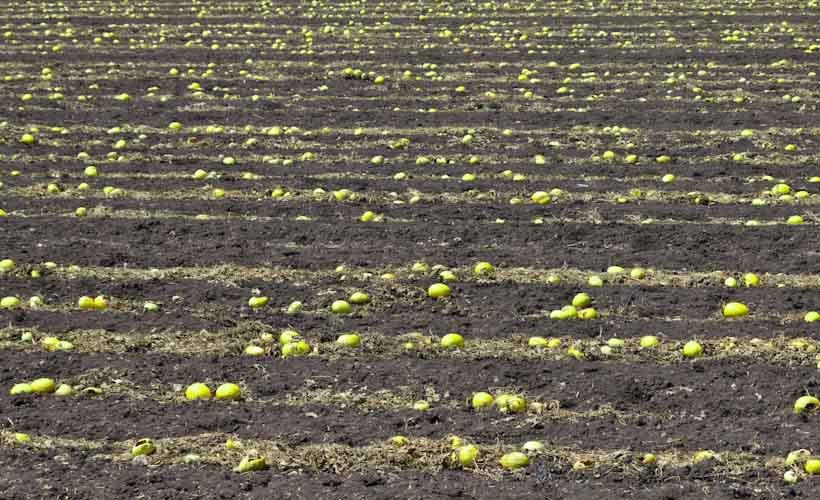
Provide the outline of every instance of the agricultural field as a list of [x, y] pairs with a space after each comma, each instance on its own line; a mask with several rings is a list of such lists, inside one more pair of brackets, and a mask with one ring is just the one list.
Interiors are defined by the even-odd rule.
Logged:
[[820, 499], [820, 236], [820, 8], [815, 0], [456, 1], [10, 0], [0, 4], [0, 499], [319, 499]]

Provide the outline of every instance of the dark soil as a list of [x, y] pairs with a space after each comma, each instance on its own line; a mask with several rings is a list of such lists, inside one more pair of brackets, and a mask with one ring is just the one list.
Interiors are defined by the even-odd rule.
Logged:
[[71, 264], [109, 266], [126, 264], [137, 267], [207, 266], [232, 262], [245, 265], [275, 265], [311, 269], [331, 269], [342, 263], [361, 267], [413, 262], [419, 260], [448, 264], [482, 259], [507, 267], [574, 267], [603, 270], [612, 263], [690, 270], [728, 269], [796, 273], [811, 272], [816, 259], [815, 226], [768, 226], [750, 227], [719, 225], [633, 225], [560, 222], [536, 227], [527, 221], [502, 224], [471, 224], [454, 218], [448, 222], [416, 224], [396, 223], [356, 223], [279, 221], [273, 224], [243, 220], [212, 220], [206, 221], [173, 219], [127, 220], [77, 220], [70, 224], [61, 224], [62, 218], [43, 217], [33, 227], [27, 219], [9, 218], [0, 222], [0, 242], [12, 251], [10, 257], [25, 262], [44, 262], [64, 255]]
[[719, 500], [743, 498], [770, 499], [795, 498], [812, 498], [813, 490], [807, 483], [793, 487], [777, 487], [767, 484], [767, 472], [724, 482], [715, 482], [695, 469], [681, 468], [675, 481], [663, 482], [648, 476], [639, 481], [613, 474], [602, 477], [582, 472], [563, 476], [551, 472], [548, 463], [537, 463], [521, 475], [507, 476], [501, 481], [483, 479], [469, 472], [447, 470], [434, 475], [419, 472], [334, 474], [268, 470], [250, 475], [240, 475], [206, 464], [181, 465], [154, 467], [124, 462], [112, 463], [97, 459], [90, 453], [74, 453], [67, 457], [49, 451], [35, 452], [13, 449], [0, 456], [0, 470], [12, 477], [6, 484], [5, 497], [11, 500], [43, 498], [70, 498], [76, 500], [107, 498], [125, 498], [137, 492], [145, 494], [150, 491], [152, 499], [168, 500], [210, 498], [219, 499], [313, 499], [317, 498], [437, 500], [458, 499], [536, 498], [546, 500], [589, 500], [621, 497], [639, 500], [709, 498]]
[[[0, 259], [15, 259], [17, 270], [0, 274], [0, 297], [42, 295], [45, 308], [0, 309], [3, 336], [0, 367], [0, 499], [435, 499], [642, 500], [819, 498], [818, 480], [803, 474], [795, 486], [784, 485], [782, 458], [793, 449], [814, 447], [820, 424], [817, 414], [795, 415], [792, 405], [799, 396], [820, 393], [820, 377], [812, 351], [689, 359], [671, 356], [569, 358], [565, 348], [574, 342], [657, 335], [666, 341], [750, 339], [818, 338], [817, 324], [801, 320], [806, 311], [820, 309], [820, 289], [807, 283], [778, 289], [774, 275], [760, 288], [727, 289], [717, 280], [670, 286], [618, 280], [600, 288], [475, 278], [453, 281], [451, 298], [432, 302], [424, 292], [439, 277], [432, 271], [387, 282], [378, 274], [420, 261], [464, 269], [486, 260], [498, 268], [575, 268], [603, 274], [609, 265], [689, 272], [818, 274], [817, 155], [816, 53], [820, 15], [807, 4], [714, 2], [597, 3], [463, 2], [313, 3], [278, 1], [97, 3], [31, 4], [16, 0], [0, 3], [0, 69], [0, 210]], [[487, 447], [516, 447], [532, 438], [577, 452], [748, 454], [753, 465], [737, 471], [714, 461], [643, 466], [633, 461], [573, 471], [572, 464], [544, 454], [514, 475], [492, 464], [477, 471], [417, 467], [383, 468], [360, 457], [349, 473], [324, 463], [299, 469], [277, 462], [269, 470], [240, 475], [207, 460], [185, 465], [112, 459], [126, 443], [139, 438], [191, 438], [205, 432], [278, 441], [290, 446], [379, 444], [396, 435], [442, 439], [454, 433]], [[368, 334], [398, 338], [413, 330], [435, 337], [460, 331], [468, 342], [504, 339], [524, 345], [530, 336], [564, 337], [563, 356], [528, 359], [518, 351], [467, 356], [369, 350]], [[33, 280], [28, 273], [48, 261], [117, 270], [232, 265], [316, 271], [312, 277], [269, 279], [228, 273], [216, 279], [113, 279], [48, 272]], [[340, 333], [362, 332], [363, 349], [287, 359], [241, 355], [249, 338], [294, 327], [312, 342], [332, 343]], [[471, 409], [467, 402], [475, 391], [516, 392], [549, 405], [545, 413], [512, 415]], [[102, 329], [106, 339], [73, 352], [51, 352], [11, 337], [27, 327], [59, 338]], [[11, 385], [41, 377], [106, 388], [101, 396], [9, 395]], [[583, 290], [590, 292], [602, 316], [594, 321], [552, 321], [544, 316]], [[242, 384], [244, 401], [185, 401], [182, 388], [194, 382]], [[779, 181], [810, 194], [805, 202], [750, 205]], [[329, 305], [356, 290], [366, 290], [374, 300], [343, 317], [329, 314]], [[734, 299], [748, 304], [753, 316], [736, 322], [720, 318], [720, 306]], [[218, 345], [185, 346], [163, 344], [163, 338], [193, 337], [218, 332]], [[571, 194], [545, 207], [529, 202], [532, 192], [556, 187]], [[353, 190], [359, 197], [345, 203], [311, 197], [315, 188]], [[381, 389], [409, 400], [432, 399], [430, 411], [382, 402]], [[113, 297], [107, 311], [79, 311], [80, 295]], [[634, 189], [668, 192], [661, 201], [614, 202]], [[49, 437], [100, 441], [98, 451], [47, 444]], [[388, 78], [384, 85], [343, 76], [348, 66]], [[271, 297], [267, 308], [252, 311], [246, 301], [257, 292]], [[279, 185], [296, 193], [295, 200], [273, 200], [269, 193]], [[386, 216], [385, 223], [363, 223], [357, 219], [368, 209]], [[415, 165], [421, 155], [453, 159], [452, 164]], [[103, 216], [76, 218], [76, 208], [110, 210]], [[128, 140], [119, 160], [106, 158], [119, 138]], [[193, 180], [197, 168], [221, 173], [219, 179]], [[12, 432], [30, 433], [34, 444], [12, 444]], [[35, 125], [38, 143], [27, 147], [19, 139]], [[521, 182], [497, 177], [504, 169], [529, 176]], [[303, 314], [282, 313], [294, 299], [304, 302]], [[273, 126], [301, 128], [276, 137], [263, 131]], [[417, 190], [424, 196], [418, 204], [397, 204]], [[327, 272], [342, 264], [360, 269], [349, 275]], [[796, 213], [806, 217], [804, 226], [782, 224]], [[154, 315], [141, 310], [148, 300], [163, 304]], [[82, 174], [88, 164], [100, 166], [98, 179]], [[105, 196], [106, 186], [124, 188], [123, 197]], [[618, 153], [614, 161], [594, 160], [607, 149]], [[263, 161], [265, 156], [296, 161], [288, 166]], [[390, 149], [392, 141], [412, 139], [405, 149]], [[230, 192], [224, 200], [212, 198], [216, 186]], [[679, 176], [671, 185], [658, 181], [667, 172]], [[66, 188], [60, 195], [47, 192], [49, 182]], [[213, 124], [226, 126], [224, 134], [204, 131]], [[236, 167], [222, 165], [223, 156], [236, 156]], [[629, 152], [641, 157], [636, 165], [623, 161]], [[203, 96], [192, 94], [190, 83], [201, 83]], [[743, 226], [750, 218], [776, 225]], [[482, 174], [477, 181], [463, 182], [464, 173]], [[527, 81], [518, 77], [524, 69], [537, 70]], [[242, 172], [261, 174], [260, 180], [242, 179]], [[284, 404], [287, 396], [309, 402]], [[328, 398], [350, 391], [349, 400]]]
[[[279, 439], [292, 444], [331, 442], [359, 445], [387, 439], [396, 434], [442, 438], [451, 433], [468, 436], [478, 442], [542, 440], [557, 446], [583, 447], [589, 435], [595, 435], [595, 448], [647, 451], [716, 449], [765, 455], [782, 455], [801, 444], [794, 436], [820, 431], [817, 421], [790, 414], [791, 403], [806, 391], [815, 391], [820, 383], [812, 367], [791, 368], [735, 361], [702, 362], [689, 365], [632, 365], [626, 378], [619, 363], [479, 360], [468, 365], [446, 360], [399, 359], [372, 361], [341, 361], [328, 364], [307, 359], [258, 361], [245, 358], [196, 358], [169, 354], [65, 355], [7, 353], [3, 356], [20, 368], [2, 374], [15, 382], [45, 376], [72, 383], [77, 375], [97, 369], [102, 382], [116, 378], [144, 386], [162, 381], [158, 389], [163, 397], [174, 396], [173, 383], [184, 385], [200, 380], [243, 380], [250, 401], [239, 403], [203, 402], [163, 403], [123, 396], [64, 398], [49, 396], [1, 396], [5, 413], [16, 431], [35, 432], [46, 427], [52, 434], [97, 439], [135, 439], [146, 436], [165, 437], [211, 432], [233, 433], [239, 436]], [[307, 380], [314, 380], [314, 389], [375, 391], [407, 386], [418, 390], [418, 398], [424, 398], [423, 387], [433, 387], [445, 394], [445, 400], [457, 403], [458, 409], [435, 408], [423, 413], [409, 409], [377, 410], [347, 409], [315, 403], [296, 407], [276, 405], [277, 396], [305, 390]], [[466, 403], [473, 392], [511, 386], [540, 401], [556, 400], [562, 409], [584, 412], [609, 406], [625, 415], [529, 420], [526, 415], [507, 417], [494, 411], [474, 412]], [[332, 372], [335, 380], [325, 383], [319, 373]], [[790, 428], [786, 435], [777, 429]]]

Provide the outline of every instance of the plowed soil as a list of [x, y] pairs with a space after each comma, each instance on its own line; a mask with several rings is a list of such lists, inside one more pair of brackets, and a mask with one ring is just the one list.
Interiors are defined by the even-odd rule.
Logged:
[[[21, 305], [0, 308], [0, 499], [442, 499], [639, 500], [820, 498], [820, 481], [785, 457], [801, 447], [818, 454], [819, 415], [792, 411], [796, 398], [820, 393], [818, 326], [802, 318], [820, 305], [817, 85], [820, 10], [806, 2], [686, 2], [667, 0], [618, 5], [574, 2], [176, 2], [172, 1], [27, 3], [15, 0], [0, 4], [0, 123], [0, 259], [13, 259], [14, 267], [0, 273], [0, 297], [20, 297]], [[240, 384], [240, 401], [188, 401], [183, 392], [193, 382]], [[521, 413], [471, 407], [471, 397], [478, 392], [520, 394], [529, 404]], [[548, 317], [582, 290], [592, 295], [597, 319], [557, 321]], [[73, 395], [11, 394], [13, 385], [45, 377], [76, 388]], [[520, 470], [504, 470], [497, 459], [534, 439], [545, 444]], [[296, 329], [313, 349], [304, 356], [283, 356], [278, 334]], [[480, 447], [477, 464], [464, 467], [450, 456], [452, 435]], [[365, 290], [373, 300], [345, 315], [332, 314], [331, 303]], [[447, 268], [456, 271], [451, 297], [434, 301], [426, 293]], [[237, 457], [259, 454], [268, 460], [264, 470], [236, 473]], [[749, 318], [726, 320], [720, 306], [733, 300], [749, 305]], [[130, 449], [142, 438], [155, 440], [157, 453], [132, 458]], [[437, 341], [450, 331], [462, 334], [467, 346], [447, 351]], [[108, 297], [107, 310], [80, 310], [79, 297]], [[693, 339], [707, 346], [700, 358], [685, 358], [678, 348]], [[334, 341], [350, 331], [360, 333], [363, 346], [346, 350]], [[43, 347], [47, 336], [71, 341], [74, 348], [54, 352]], [[528, 338], [562, 339], [559, 348], [529, 348]], [[492, 262], [496, 272], [476, 277], [471, 270], [478, 261]], [[762, 276], [761, 286], [742, 286], [747, 271]], [[638, 345], [649, 334], [663, 343], [655, 350]], [[265, 356], [245, 355], [247, 344], [265, 346]], [[266, 307], [250, 308], [248, 298], [269, 296]], [[550, 204], [533, 202], [536, 191], [551, 192]], [[647, 270], [647, 278], [630, 278], [633, 266]], [[591, 274], [605, 279], [601, 288], [587, 284]], [[788, 184], [788, 197], [772, 191], [775, 184]], [[364, 223], [366, 210], [384, 219]], [[229, 450], [227, 438], [247, 444]], [[563, 280], [548, 284], [547, 270]], [[805, 223], [785, 224], [795, 214]]]

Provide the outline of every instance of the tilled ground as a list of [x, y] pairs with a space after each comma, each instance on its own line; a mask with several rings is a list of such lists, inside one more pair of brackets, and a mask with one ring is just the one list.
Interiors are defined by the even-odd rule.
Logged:
[[[22, 298], [21, 306], [0, 309], [0, 498], [544, 499], [738, 499], [818, 498], [818, 479], [784, 460], [793, 449], [816, 450], [820, 418], [792, 411], [796, 398], [820, 392], [817, 323], [804, 322], [804, 313], [820, 308], [817, 83], [820, 12], [805, 2], [651, 2], [638, 4], [413, 2], [144, 2], [133, 6], [70, 0], [58, 5], [10, 1], [0, 5], [0, 69], [0, 259], [14, 259], [14, 268], [0, 273], [0, 296]], [[183, 391], [192, 382], [240, 384], [241, 401], [187, 401]], [[520, 413], [470, 407], [471, 396], [480, 391], [523, 395], [529, 405]], [[592, 295], [596, 319], [559, 321], [548, 317], [582, 290]], [[71, 396], [10, 394], [13, 385], [44, 377], [75, 387]], [[521, 470], [504, 471], [498, 459], [534, 439], [545, 444]], [[308, 355], [283, 358], [277, 337], [292, 328], [312, 345]], [[451, 459], [453, 435], [480, 448], [478, 460], [466, 469]], [[331, 303], [365, 290], [373, 301], [341, 316], [330, 312]], [[426, 292], [445, 269], [454, 272], [451, 297], [433, 301]], [[737, 321], [721, 317], [721, 306], [731, 300], [746, 303], [752, 314]], [[242, 474], [232, 470], [244, 456], [266, 456], [267, 469]], [[83, 295], [108, 297], [108, 310], [81, 310], [77, 300]], [[155, 440], [156, 453], [134, 458], [130, 449], [143, 437]], [[462, 349], [444, 349], [438, 339], [453, 331], [465, 336]], [[692, 339], [705, 346], [699, 359], [684, 358], [680, 348]], [[337, 346], [338, 335], [359, 332], [359, 348]], [[48, 336], [72, 343], [68, 350], [53, 352], [43, 346]], [[267, 306], [253, 310], [247, 300], [256, 294], [270, 297]], [[496, 272], [477, 277], [473, 265], [491, 261]], [[742, 287], [746, 271], [761, 275], [761, 286]], [[531, 347], [532, 336], [559, 342], [551, 347]], [[659, 347], [640, 347], [646, 335], [658, 336]], [[537, 191], [549, 192], [549, 204], [531, 199]], [[246, 355], [248, 345], [263, 347], [262, 356]], [[592, 274], [604, 279], [601, 288], [587, 284]], [[630, 278], [632, 267], [644, 268], [646, 277]]]

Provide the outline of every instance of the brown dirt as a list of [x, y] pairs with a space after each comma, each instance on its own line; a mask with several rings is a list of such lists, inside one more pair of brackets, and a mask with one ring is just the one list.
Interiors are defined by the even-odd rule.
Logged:
[[[796, 485], [783, 484], [784, 455], [797, 448], [811, 448], [820, 428], [818, 414], [794, 415], [794, 400], [820, 391], [815, 345], [787, 344], [796, 337], [817, 341], [817, 327], [802, 320], [805, 311], [820, 308], [820, 287], [792, 279], [781, 289], [777, 272], [816, 277], [818, 251], [818, 157], [816, 53], [820, 16], [803, 3], [655, 2], [625, 5], [521, 2], [411, 2], [387, 4], [225, 1], [190, 4], [163, 0], [134, 6], [66, 0], [65, 7], [12, 1], [0, 4], [0, 52], [0, 183], [0, 259], [15, 259], [18, 270], [0, 274], [0, 297], [42, 295], [45, 308], [0, 309], [0, 493], [2, 499], [235, 498], [641, 500], [818, 498], [818, 480], [802, 473]], [[418, 260], [465, 270], [482, 260], [502, 269], [582, 269], [603, 274], [609, 265], [654, 267], [682, 272], [773, 273], [762, 288], [725, 289], [721, 276], [671, 285], [617, 280], [594, 290], [569, 280], [559, 286], [460, 276], [448, 300], [432, 301], [424, 294], [436, 271], [407, 276], [406, 267]], [[263, 472], [234, 474], [218, 451], [192, 464], [170, 455], [131, 461], [126, 448], [144, 436], [172, 444], [211, 435], [275, 442], [281, 449], [320, 449], [310, 466], [294, 466], [285, 456]], [[505, 472], [490, 458], [476, 470], [456, 470], [439, 447], [453, 433], [478, 444], [489, 457], [537, 438], [550, 448], [517, 473]], [[706, 359], [689, 360], [676, 353], [606, 357], [591, 349], [579, 361], [566, 353], [574, 341], [596, 349], [612, 336], [635, 341], [651, 333], [669, 344], [697, 339], [709, 346]], [[437, 338], [448, 332], [462, 332], [469, 344], [513, 346], [511, 352], [447, 353], [435, 347], [409, 352], [371, 347], [372, 338], [396, 347], [411, 330]], [[242, 356], [240, 351], [263, 332], [275, 333], [294, 327], [323, 351], [299, 358]], [[231, 265], [291, 269], [274, 280], [226, 270], [218, 279], [149, 277], [150, 269]], [[471, 409], [467, 402], [475, 391], [516, 392], [545, 407], [513, 415]], [[12, 385], [41, 377], [103, 390], [102, 396], [9, 395]], [[244, 401], [184, 401], [182, 388], [195, 381], [241, 383]], [[593, 321], [555, 322], [543, 316], [589, 290], [602, 317]], [[405, 461], [369, 460], [366, 453], [398, 434], [433, 443], [425, 456], [419, 443], [397, 452]], [[84, 341], [75, 352], [49, 352], [18, 337], [25, 330]], [[362, 289], [375, 300], [342, 317], [328, 314], [329, 305]], [[555, 355], [531, 356], [525, 344], [532, 335], [566, 339]], [[732, 299], [749, 304], [753, 316], [737, 322], [720, 318], [720, 305]], [[795, 204], [763, 193], [779, 181], [811, 194]], [[361, 331], [365, 344], [358, 352], [329, 347], [341, 332]], [[81, 294], [114, 297], [108, 311], [80, 311], [76, 305]], [[342, 203], [310, 196], [316, 188], [354, 190], [360, 198]], [[570, 194], [545, 207], [528, 202], [533, 191], [561, 188]], [[341, 76], [346, 66], [387, 76], [386, 85]], [[614, 198], [636, 188], [661, 195], [620, 204]], [[246, 301], [258, 291], [271, 299], [267, 308], [251, 311]], [[654, 467], [638, 462], [645, 451], [673, 457]], [[129, 141], [120, 160], [105, 159], [118, 137]], [[24, 146], [18, 139], [30, 127], [39, 126], [37, 146]], [[269, 192], [280, 185], [296, 193], [290, 201], [273, 201]], [[385, 223], [362, 223], [356, 219], [367, 209], [385, 215]], [[453, 159], [449, 165], [415, 165], [421, 155]], [[272, 137], [263, 130], [273, 126], [299, 126], [298, 132]], [[217, 170], [221, 178], [201, 181], [189, 177], [196, 169]], [[105, 268], [97, 275], [67, 272], [70, 264]], [[81, 205], [105, 214], [83, 219], [70, 215]], [[692, 454], [709, 449], [719, 457], [693, 465]], [[294, 300], [304, 301], [305, 312], [293, 315], [282, 310]], [[86, 178], [81, 171], [88, 163], [100, 166], [100, 178]], [[497, 177], [506, 169], [529, 176], [520, 182]], [[713, 345], [731, 339], [739, 346], [717, 355]], [[261, 161], [264, 155], [297, 160], [289, 166]], [[209, 339], [202, 345], [168, 344], [168, 339]], [[62, 269], [30, 278], [48, 260]], [[215, 186], [238, 194], [217, 200], [209, 194]], [[418, 190], [424, 196], [418, 204], [395, 204]], [[775, 342], [776, 348], [752, 350], [754, 338]], [[103, 186], [125, 188], [123, 198], [103, 195]], [[538, 69], [535, 82], [517, 78], [523, 68]], [[412, 410], [409, 402], [431, 399], [430, 411]], [[348, 449], [349, 464], [330, 460], [337, 449]], [[141, 310], [147, 299], [163, 304], [158, 314]], [[13, 443], [13, 432], [31, 433], [32, 443]], [[402, 151], [387, 146], [403, 136], [413, 139]], [[378, 273], [400, 268], [397, 281], [381, 280]], [[619, 154], [612, 162], [592, 159], [607, 149]], [[192, 132], [214, 124], [225, 125], [225, 133]], [[807, 225], [783, 225], [794, 214], [804, 214]], [[340, 263], [357, 268], [353, 275], [332, 272]], [[58, 196], [45, 190], [54, 181], [67, 190]], [[194, 96], [187, 86], [200, 82], [206, 96]], [[680, 180], [664, 185], [658, 177], [671, 172]], [[220, 164], [226, 154], [238, 158], [235, 168]], [[641, 156], [637, 165], [622, 161], [630, 151]], [[136, 268], [146, 279], [115, 275]], [[242, 180], [242, 171], [264, 175], [262, 180]], [[687, 192], [710, 193], [697, 205]], [[476, 182], [461, 181], [464, 173], [482, 174]], [[312, 47], [304, 45], [307, 28], [315, 33]], [[368, 161], [377, 154], [388, 158], [380, 167]], [[777, 225], [743, 226], [750, 218]], [[736, 29], [743, 41], [722, 40]], [[594, 465], [573, 467], [580, 455]], [[760, 195], [773, 204], [750, 205]], [[470, 128], [473, 144], [460, 142]], [[634, 129], [619, 136], [612, 126]], [[403, 79], [405, 69], [422, 78]]]

